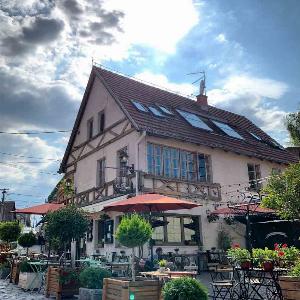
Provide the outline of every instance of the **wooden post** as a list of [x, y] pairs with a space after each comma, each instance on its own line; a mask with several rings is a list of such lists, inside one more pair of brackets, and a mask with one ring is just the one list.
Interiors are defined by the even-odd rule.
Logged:
[[50, 271], [50, 267], [48, 267], [46, 281], [46, 296], [45, 294], [46, 298], [49, 298], [50, 295], [49, 290], [49, 283]]

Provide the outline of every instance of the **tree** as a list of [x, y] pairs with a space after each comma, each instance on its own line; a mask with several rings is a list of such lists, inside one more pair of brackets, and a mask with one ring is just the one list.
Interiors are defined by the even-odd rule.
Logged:
[[19, 238], [18, 240], [18, 244], [23, 247], [26, 248], [26, 253], [28, 256], [28, 248], [31, 247], [36, 244], [36, 238], [32, 231], [31, 232], [22, 234]]
[[292, 144], [295, 146], [300, 146], [300, 111], [297, 112], [288, 114], [286, 118], [286, 125], [287, 129], [289, 132]]
[[152, 229], [151, 225], [148, 221], [136, 214], [131, 215], [123, 217], [117, 229], [115, 237], [121, 244], [127, 247], [132, 248], [132, 280], [135, 281], [135, 275], [134, 260], [135, 254], [134, 247], [142, 246], [151, 238], [152, 234]]
[[287, 168], [280, 174], [275, 174], [270, 177], [268, 181], [266, 186], [263, 191], [266, 195], [262, 201], [263, 206], [268, 208], [275, 209], [282, 218], [287, 219], [298, 219], [300, 216], [300, 163], [290, 165], [288, 168]]
[[46, 228], [46, 236], [49, 242], [54, 241], [59, 241], [63, 245], [63, 249], [66, 250], [66, 246], [71, 243], [72, 240], [77, 240], [83, 237], [88, 229], [89, 222], [88, 218], [86, 214], [83, 210], [79, 209], [74, 206], [67, 206], [56, 211], [48, 213], [45, 219], [47, 223]]
[[0, 239], [6, 242], [7, 243], [13, 242], [17, 240], [21, 232], [21, 227], [18, 222], [13, 221], [11, 222], [1, 222], [0, 225]]

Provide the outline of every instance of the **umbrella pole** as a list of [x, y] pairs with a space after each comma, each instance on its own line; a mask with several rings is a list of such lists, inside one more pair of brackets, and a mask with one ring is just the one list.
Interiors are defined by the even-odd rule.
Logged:
[[[151, 264], [153, 264], [153, 242], [152, 237], [151, 235], [150, 244], [150, 252], [151, 260]], [[151, 228], [152, 226], [151, 220], [152, 221], [151, 207], [150, 205], [149, 221], [150, 225], [151, 223]]]

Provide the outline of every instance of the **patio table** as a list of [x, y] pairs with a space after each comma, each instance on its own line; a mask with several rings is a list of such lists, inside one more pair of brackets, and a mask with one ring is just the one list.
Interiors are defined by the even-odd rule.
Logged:
[[262, 300], [266, 299], [275, 300], [283, 300], [280, 286], [278, 280], [279, 276], [286, 274], [288, 270], [281, 268], [276, 268], [272, 271], [266, 271], [260, 268], [254, 268], [246, 270], [239, 268], [235, 268], [235, 272], [237, 280], [237, 283], [234, 288], [234, 293], [239, 299], [248, 300]]

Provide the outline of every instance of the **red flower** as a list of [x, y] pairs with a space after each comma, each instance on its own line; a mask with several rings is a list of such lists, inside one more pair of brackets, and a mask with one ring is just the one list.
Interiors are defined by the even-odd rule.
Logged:
[[275, 250], [279, 250], [279, 245], [280, 244], [276, 243], [274, 245]]
[[278, 254], [280, 257], [284, 256], [286, 254], [282, 251], [279, 251]]
[[282, 247], [283, 248], [287, 248], [289, 246], [287, 244], [283, 244]]
[[233, 248], [240, 248], [240, 245], [237, 243], [236, 242], [233, 246]]

